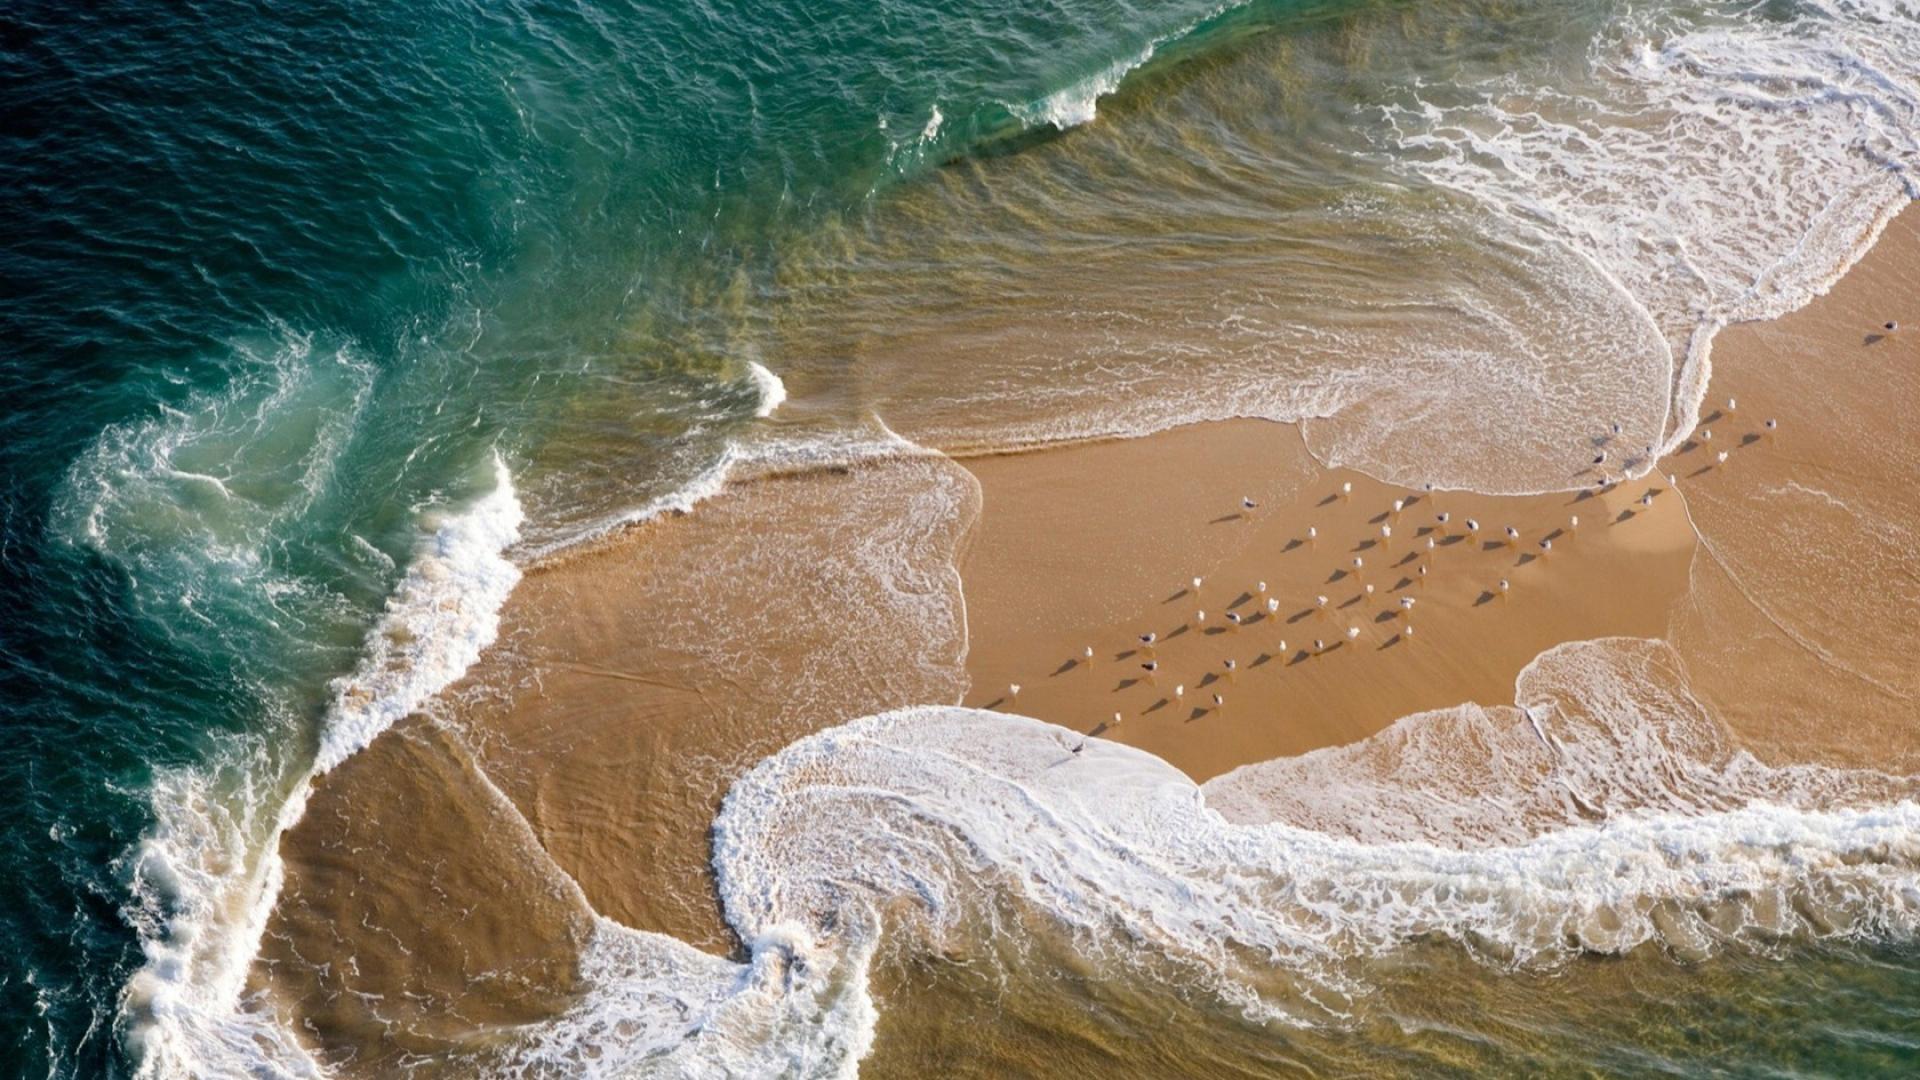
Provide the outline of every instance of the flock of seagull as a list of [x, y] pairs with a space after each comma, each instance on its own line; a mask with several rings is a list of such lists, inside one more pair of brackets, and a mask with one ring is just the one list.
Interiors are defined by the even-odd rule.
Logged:
[[[1479, 546], [1483, 524], [1474, 517], [1459, 518], [1437, 507], [1434, 484], [1424, 487], [1427, 523], [1409, 526], [1405, 513], [1424, 498], [1416, 493], [1393, 499], [1389, 510], [1370, 519], [1378, 531], [1358, 541], [1344, 567], [1334, 569], [1327, 583], [1347, 582], [1360, 587], [1354, 596], [1336, 605], [1326, 593], [1314, 596], [1312, 605], [1286, 620], [1290, 625], [1310, 616], [1324, 622], [1357, 603], [1371, 616], [1382, 591], [1366, 578], [1385, 561], [1367, 562], [1367, 554], [1390, 555], [1397, 541], [1410, 542], [1411, 550], [1389, 567], [1402, 575], [1387, 593], [1426, 585], [1440, 548], [1462, 543]], [[1121, 679], [1115, 693], [1142, 682], [1158, 687], [1162, 671], [1157, 649], [1162, 641], [1191, 631], [1202, 635], [1235, 634], [1258, 621], [1279, 619], [1282, 604], [1265, 581], [1256, 581], [1235, 599], [1226, 600], [1221, 625], [1209, 625], [1209, 611], [1197, 605], [1191, 618], [1164, 636], [1152, 630], [1137, 635], [1137, 645], [1116, 654], [1116, 662], [1133, 661], [1140, 674]], [[1283, 638], [1274, 638], [1275, 650], [1254, 662], [1255, 667], [1272, 657], [1290, 665], [1304, 662], [1362, 637], [1363, 627], [1355, 621], [1331, 640], [1317, 636], [1287, 659], [1291, 645]], [[1402, 595], [1369, 622], [1393, 622], [1394, 637], [1380, 646], [1415, 640], [1413, 614], [1420, 601], [1415, 595]], [[1224, 710], [1228, 699], [1212, 685], [1234, 682], [1240, 670], [1236, 659], [1224, 658], [1219, 671], [1204, 675], [1194, 689], [1207, 691], [1214, 711]], [[1522, 555], [1517, 565], [1550, 558], [1556, 539], [1571, 541], [1582, 527], [1578, 514], [1534, 542], [1535, 554]], [[1714, 434], [1708, 424], [1737, 411], [1738, 401], [1729, 398], [1723, 412], [1714, 412], [1676, 452], [1677, 456], [1713, 443]], [[1598, 494], [1608, 493], [1629, 477], [1606, 474], [1609, 438], [1595, 439], [1600, 450], [1591, 463], [1602, 472], [1593, 486]], [[1483, 548], [1519, 551], [1524, 536], [1514, 525], [1505, 525]], [[1207, 579], [1196, 574], [1169, 599], [1200, 604]], [[1185, 704], [1189, 686], [1180, 681], [1149, 710]], [[1096, 649], [1089, 643], [1055, 674], [1077, 667], [1095, 668]], [[1511, 580], [1501, 576], [1475, 603], [1506, 599], [1512, 588]], [[1317, 526], [1307, 525], [1304, 535], [1290, 539], [1284, 550], [1317, 546], [1320, 536]], [[1742, 444], [1774, 436], [1778, 421], [1767, 418], [1759, 432], [1748, 433]], [[1322, 503], [1353, 500], [1353, 484], [1348, 480]], [[1642, 509], [1651, 507], [1660, 489], [1650, 486], [1637, 499]], [[1723, 448], [1700, 473], [1726, 463], [1731, 455]], [[1023, 686], [1009, 684], [1003, 702], [1016, 703]], [[1243, 495], [1240, 510], [1250, 517], [1260, 504]], [[1125, 715], [1114, 711], [1111, 725], [1121, 725]], [[1678, 474], [1667, 474], [1668, 485], [1678, 485]], [[1190, 718], [1197, 718], [1208, 711], [1201, 705]], [[1251, 611], [1244, 616], [1237, 609], [1251, 603]], [[1616, 423], [1611, 430], [1616, 438], [1622, 429]]]

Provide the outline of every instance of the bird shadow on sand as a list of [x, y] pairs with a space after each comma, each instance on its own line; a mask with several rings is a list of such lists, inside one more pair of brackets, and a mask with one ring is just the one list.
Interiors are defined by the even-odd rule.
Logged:
[[1050, 674], [1056, 677], [1080, 667], [1080, 659], [1069, 659]]
[[1402, 639], [1402, 635], [1397, 633], [1376, 648], [1376, 651], [1383, 651], [1393, 647], [1401, 643]]
[[1483, 606], [1495, 599], [1496, 595], [1492, 590], [1483, 590], [1479, 595], [1474, 602], [1474, 607]]
[[1169, 706], [1170, 700], [1165, 697], [1161, 697], [1143, 711], [1143, 715], [1149, 715], [1165, 708]]
[[1290, 552], [1304, 545], [1305, 541], [1298, 538], [1293, 538], [1282, 549], [1282, 554]]
[[1276, 658], [1273, 655], [1263, 651], [1260, 655], [1253, 660], [1248, 665], [1249, 669], [1260, 667]]
[[1171, 603], [1189, 595], [1191, 590], [1187, 588], [1181, 588], [1164, 599], [1162, 603]]
[[1865, 335], [1863, 342], [1863, 346], [1872, 346], [1886, 339], [1887, 334], [1879, 332], [1874, 332]]
[[1247, 516], [1236, 512], [1218, 517], [1209, 521], [1209, 525], [1216, 525], [1224, 523], [1228, 523], [1239, 520]]

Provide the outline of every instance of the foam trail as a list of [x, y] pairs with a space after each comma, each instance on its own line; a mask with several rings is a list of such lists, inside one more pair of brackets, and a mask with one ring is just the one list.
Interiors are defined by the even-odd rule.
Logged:
[[[593, 988], [570, 1014], [529, 1034], [516, 1059], [530, 1075], [614, 1075], [644, 1060], [671, 1074], [850, 1076], [871, 1041], [875, 1012], [866, 972], [883, 948], [973, 951], [980, 934], [1017, 934], [1021, 948], [1061, 948], [1120, 977], [1192, 990], [1255, 1019], [1307, 1025], [1342, 1024], [1373, 985], [1368, 962], [1418, 941], [1447, 940], [1494, 967], [1553, 965], [1583, 953], [1618, 954], [1652, 944], [1684, 958], [1798, 938], [1912, 939], [1920, 929], [1920, 812], [1910, 780], [1816, 769], [1769, 770], [1725, 746], [1722, 737], [1643, 710], [1631, 734], [1608, 719], [1615, 708], [1689, 708], [1683, 685], [1644, 693], [1670, 674], [1664, 645], [1622, 639], [1554, 650], [1523, 682], [1514, 726], [1535, 744], [1550, 744], [1547, 786], [1579, 790], [1607, 760], [1581, 761], [1579, 749], [1639, 738], [1621, 754], [1653, 751], [1653, 761], [1611, 779], [1614, 791], [1588, 790], [1585, 806], [1545, 813], [1528, 828], [1504, 834], [1486, 823], [1528, 811], [1487, 804], [1490, 793], [1474, 782], [1437, 783], [1381, 808], [1380, 830], [1308, 827], [1279, 819], [1232, 821], [1213, 805], [1257, 797], [1241, 776], [1198, 787], [1158, 757], [1020, 716], [954, 707], [916, 707], [858, 720], [793, 743], [734, 784], [714, 828], [714, 867], [727, 920], [752, 951], [745, 965], [705, 956], [671, 939], [604, 925], [588, 966]], [[1040, 915], [1000, 930], [1007, 900]], [[1057, 940], [1033, 943], [1035, 926], [1058, 928]], [[1359, 774], [1350, 762], [1321, 791]], [[1308, 756], [1305, 772], [1327, 769], [1325, 757]]]
[[173, 772], [157, 779], [154, 798], [157, 823], [130, 860], [145, 962], [123, 992], [122, 1013], [140, 1076], [320, 1075], [319, 1067], [278, 1020], [243, 999], [247, 974], [283, 882], [278, 838], [302, 817], [311, 783], [460, 677], [497, 635], [501, 607], [521, 575], [504, 553], [517, 537], [524, 516], [505, 464], [496, 457], [494, 490], [463, 511], [438, 516], [367, 640], [363, 658], [353, 674], [336, 682], [315, 759], [281, 798], [270, 789], [271, 766], [256, 756], [219, 770]]

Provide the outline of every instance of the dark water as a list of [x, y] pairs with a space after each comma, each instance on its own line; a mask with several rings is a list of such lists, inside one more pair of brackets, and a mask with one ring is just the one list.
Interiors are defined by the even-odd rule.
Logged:
[[[1554, 190], [1552, 163], [1469, 175], [1490, 152], [1448, 135], [1396, 143], [1424, 105], [1413, 87], [1513, 70], [1549, 84], [1630, 25], [1659, 39], [1705, 26], [1777, 65], [1781, 40], [1882, 41], [1878, 62], [1916, 31], [1913, 8], [1479, 3], [13, 4], [0, 14], [0, 931], [12, 945], [0, 978], [7, 1075], [111, 1076], [132, 1071], [135, 1027], [121, 1004], [134, 971], [152, 959], [159, 979], [211, 995], [189, 929], [205, 942], [244, 920], [246, 889], [279, 810], [338, 727], [335, 679], [356, 670], [425, 549], [500, 487], [497, 459], [524, 505], [528, 547], [549, 547], [685, 490], [756, 426], [755, 363], [784, 374], [799, 400], [800, 440], [881, 414], [946, 442], [1047, 437], [1040, 422], [967, 426], [978, 403], [1051, 383], [1071, 393], [1074, 419], [1054, 434], [1137, 430], [1216, 413], [1332, 411], [1366, 397], [1367, 379], [1309, 360], [1275, 366], [1290, 338], [1239, 347], [1132, 383], [1125, 411], [1094, 382], [1103, 364], [1208, 336], [1219, 326], [1195, 276], [1239, 246], [1232, 241], [1272, 214], [1294, 214], [1284, 236], [1327, 239], [1353, 214], [1406, 231], [1370, 251], [1312, 244], [1261, 248], [1238, 268], [1311, 284], [1254, 313], [1362, 334], [1378, 318], [1356, 299], [1389, 288], [1440, 307], [1482, 285], [1497, 307], [1562, 268], [1506, 233], [1432, 244], [1449, 220], [1484, 204], [1512, 210], [1515, 191], [1542, 194], [1521, 216], [1574, 236], [1569, 207], [1631, 202], [1632, 187]], [[1910, 1011], [1846, 1008], [1844, 994], [1782, 992], [1785, 1022], [1763, 1034], [1734, 1015], [1702, 1014], [1707, 1043], [1765, 1043], [1801, 1072], [1893, 1071], [1911, 1058]], [[1862, 221], [1910, 185], [1914, 83], [1888, 89], [1864, 120], [1819, 77], [1807, 89], [1805, 143], [1860, 159]], [[1120, 339], [1114, 355], [1022, 350], [1020, 364], [946, 348], [970, 333], [952, 306], [1002, 300], [1044, 325], [1091, 297], [1149, 317], [1155, 334]], [[1649, 438], [1662, 434], [1689, 323], [1654, 317], [1633, 341], [1650, 361], [1633, 377], [1553, 368], [1573, 392], [1644, 415]], [[1811, 206], [1831, 205], [1818, 153], [1755, 182], [1782, 195], [1774, 251], [1703, 242], [1700, 275], [1750, 275], [1806, 235]], [[1914, 986], [1910, 951], [1852, 953], [1817, 969], [1841, 985]], [[1337, 446], [1357, 461], [1407, 464], [1423, 449], [1371, 436], [1359, 421]], [[1193, 403], [1174, 391], [1220, 365], [1244, 396]], [[1472, 268], [1421, 298], [1402, 259]], [[1477, 357], [1559, 355], [1564, 342], [1479, 341]], [[1663, 280], [1625, 287], [1656, 311], [1689, 310]], [[1662, 218], [1670, 230], [1750, 235], [1753, 222]], [[1047, 278], [1069, 252], [1092, 272], [1077, 287]], [[1471, 129], [1472, 94], [1429, 94]], [[1642, 162], [1626, 151], [1606, 160], [1610, 176], [1633, 176]], [[1711, 1052], [1674, 1054], [1689, 1071], [1722, 1067]], [[1568, 263], [1611, 265], [1601, 240]], [[1753, 138], [1796, 138], [1797, 129], [1761, 124]]]

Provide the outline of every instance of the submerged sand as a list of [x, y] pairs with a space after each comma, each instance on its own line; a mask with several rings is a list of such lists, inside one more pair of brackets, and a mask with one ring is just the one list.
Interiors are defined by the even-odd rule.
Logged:
[[[1716, 344], [1707, 429], [1645, 478], [1594, 489], [1602, 474], [1568, 477], [1575, 490], [1520, 498], [1409, 491], [1315, 463], [1298, 427], [1257, 421], [1214, 422], [1136, 439], [966, 459], [912, 458], [737, 484], [688, 515], [652, 522], [594, 550], [533, 568], [506, 608], [502, 642], [431, 715], [410, 721], [320, 781], [309, 814], [283, 843], [289, 878], [255, 978], [331, 1059], [374, 1073], [408, 1052], [415, 1067], [459, 1073], [495, 1032], [553, 1010], [573, 992], [574, 962], [593, 913], [721, 951], [735, 946], [713, 900], [706, 831], [730, 782], [762, 757], [804, 734], [894, 706], [955, 701], [1018, 712], [1148, 749], [1201, 781], [1251, 762], [1362, 740], [1412, 713], [1467, 702], [1510, 703], [1518, 672], [1553, 644], [1615, 635], [1670, 638], [1701, 697], [1759, 757], [1911, 767], [1920, 757], [1910, 619], [1920, 605], [1911, 481], [1920, 471], [1912, 417], [1920, 406], [1920, 329], [1877, 339], [1871, 329], [1889, 317], [1920, 324], [1920, 219], [1910, 212], [1831, 294], [1778, 322], [1726, 330]], [[920, 1027], [887, 1012], [874, 1067], [887, 1073], [952, 1064], [955, 1038], [1017, 1048], [1034, 1033], [941, 1024], [935, 1007]], [[933, 1007], [952, 983], [904, 976], [887, 992]], [[1053, 1064], [1111, 1067], [1116, 1050], [1088, 1043]]]

